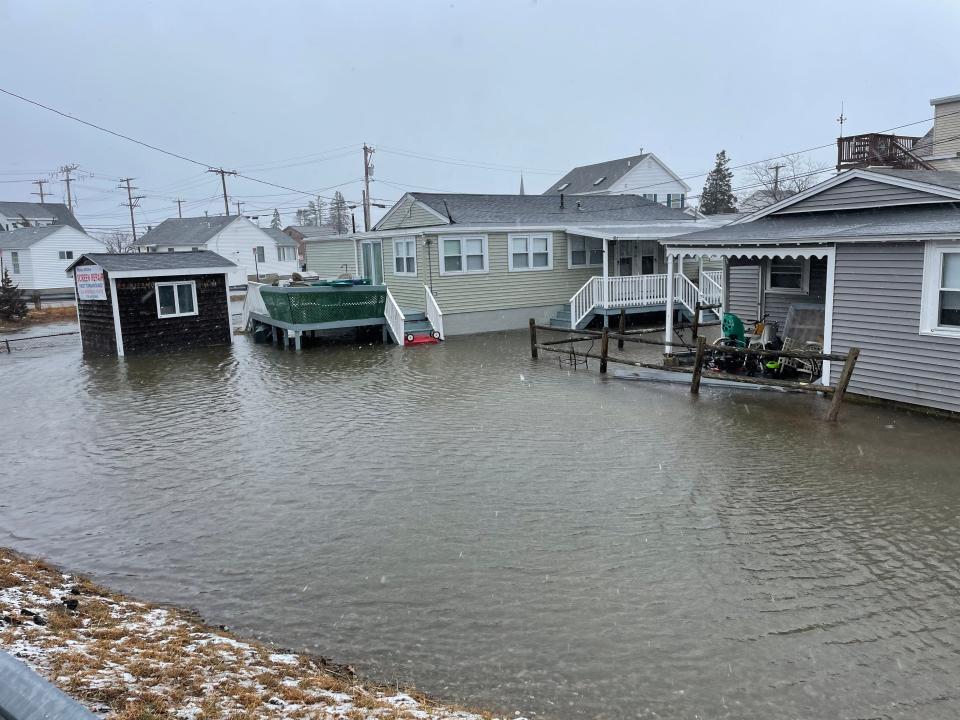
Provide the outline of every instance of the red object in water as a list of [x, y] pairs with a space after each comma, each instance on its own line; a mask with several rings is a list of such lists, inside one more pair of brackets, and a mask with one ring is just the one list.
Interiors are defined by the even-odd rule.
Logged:
[[437, 344], [439, 341], [435, 338], [428, 335], [416, 335], [411, 339], [406, 339], [405, 343], [406, 345], [427, 344]]

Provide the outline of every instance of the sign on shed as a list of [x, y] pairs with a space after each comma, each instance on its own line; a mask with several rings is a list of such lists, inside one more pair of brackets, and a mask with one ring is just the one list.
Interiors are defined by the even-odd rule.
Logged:
[[103, 271], [101, 267], [94, 265], [85, 265], [83, 266], [77, 266], [74, 270], [74, 275], [76, 284], [78, 300], [107, 300]]

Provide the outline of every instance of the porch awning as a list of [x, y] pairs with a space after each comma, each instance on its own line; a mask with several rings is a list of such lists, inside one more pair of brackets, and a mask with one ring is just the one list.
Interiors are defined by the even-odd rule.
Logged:
[[665, 247], [665, 254], [669, 256], [700, 258], [742, 258], [751, 259], [774, 258], [822, 258], [827, 257], [833, 253], [834, 249], [833, 245], [819, 245], [791, 246], [787, 245], [779, 246], [772, 245], [758, 246], [740, 246], [734, 245], [723, 247], [699, 247], [677, 246], [668, 243]]
[[642, 225], [604, 225], [567, 227], [565, 231], [569, 234], [608, 240], [654, 240], [688, 234], [705, 226], [692, 219], [688, 222], [684, 221], [666, 223], [646, 223]]

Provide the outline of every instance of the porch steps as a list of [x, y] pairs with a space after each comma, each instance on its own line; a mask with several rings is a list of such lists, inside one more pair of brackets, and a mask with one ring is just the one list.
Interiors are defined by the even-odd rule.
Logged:
[[434, 344], [439, 342], [432, 334], [435, 329], [422, 311], [410, 311], [404, 310], [404, 328], [405, 344]]
[[551, 327], [555, 327], [567, 329], [571, 328], [571, 317], [569, 308], [559, 311], [552, 317], [550, 319], [549, 323]]

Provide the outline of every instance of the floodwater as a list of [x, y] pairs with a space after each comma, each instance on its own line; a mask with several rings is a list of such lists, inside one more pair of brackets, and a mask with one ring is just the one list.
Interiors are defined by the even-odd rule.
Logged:
[[531, 361], [524, 332], [451, 339], [437, 347], [332, 346], [293, 353], [239, 338], [235, 347], [125, 360], [81, 357], [76, 339], [0, 356], [0, 544], [43, 556], [136, 595], [197, 608], [207, 619], [294, 649], [319, 652], [380, 681], [412, 683], [443, 700], [539, 718], [952, 718], [960, 716], [960, 424], [866, 406], [846, 405], [836, 426], [820, 421], [826, 401], [815, 397], [705, 387], [697, 399], [684, 386], [638, 383], [560, 368], [554, 355]]

